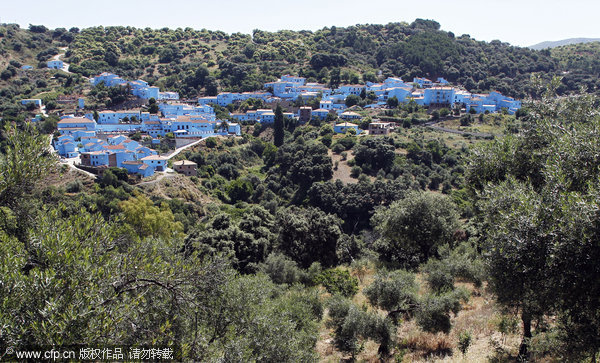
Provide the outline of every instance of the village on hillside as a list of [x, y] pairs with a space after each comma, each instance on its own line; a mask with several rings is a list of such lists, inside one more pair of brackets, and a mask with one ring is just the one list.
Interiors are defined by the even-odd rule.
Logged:
[[[408, 83], [399, 78], [390, 77], [381, 83], [368, 82], [364, 85], [342, 85], [334, 90], [320, 83], [307, 83], [304, 77], [284, 75], [277, 81], [266, 83], [263, 91], [238, 93], [224, 92], [212, 97], [201, 97], [196, 101], [180, 102], [177, 92], [164, 92], [142, 80], [128, 81], [114, 74], [105, 72], [89, 80], [92, 86], [119, 87], [127, 89], [130, 94], [155, 107], [154, 112], [147, 108], [94, 111], [86, 109], [84, 97], [78, 99], [76, 114], [62, 115], [58, 124], [58, 134], [52, 144], [59, 155], [96, 174], [109, 167], [125, 168], [128, 173], [146, 177], [167, 169], [167, 157], [161, 155], [155, 150], [164, 140], [169, 139], [173, 148], [179, 148], [212, 136], [240, 136], [242, 131], [241, 124], [273, 123], [275, 119], [274, 106], [289, 101], [319, 99], [319, 108], [301, 106], [294, 112], [284, 112], [283, 116], [303, 124], [315, 119], [331, 122], [335, 133], [346, 133], [351, 128], [355, 134], [385, 135], [394, 130], [395, 123], [372, 120], [365, 131], [360, 129], [358, 123], [363, 117], [349, 106], [348, 97], [358, 97], [370, 101], [364, 109], [383, 109], [391, 104], [410, 103], [424, 107], [446, 107], [472, 113], [486, 113], [503, 112], [514, 114], [521, 106], [521, 102], [496, 92], [485, 94], [472, 94], [457, 86], [453, 86], [443, 78], [439, 78], [434, 82], [425, 78], [414, 78], [412, 83]], [[229, 120], [216, 119], [215, 106], [223, 107], [253, 99], [273, 107], [248, 110], [244, 113], [229, 113]], [[38, 99], [21, 100], [24, 104], [32, 102], [41, 108], [42, 102]], [[52, 63], [47, 65], [58, 68], [64, 65]]]

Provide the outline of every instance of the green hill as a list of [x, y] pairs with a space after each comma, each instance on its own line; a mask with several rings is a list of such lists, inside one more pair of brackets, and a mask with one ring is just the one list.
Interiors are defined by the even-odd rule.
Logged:
[[[3, 75], [0, 81], [5, 105], [0, 105], [2, 111], [16, 100], [49, 92], [69, 93], [65, 86], [85, 86], [86, 82], [76, 75], [89, 77], [105, 71], [113, 72], [130, 79], [141, 78], [164, 89], [179, 92], [184, 99], [213, 94], [223, 91], [250, 91], [262, 89], [263, 84], [287, 73], [306, 77], [311, 81], [328, 84], [376, 82], [390, 76], [411, 80], [414, 76], [441, 77], [461, 85], [471, 92], [497, 91], [518, 98], [527, 96], [531, 74], [540, 72], [547, 78], [557, 74], [565, 77], [559, 93], [576, 92], [583, 84], [590, 91], [597, 92], [600, 83], [593, 57], [580, 61], [582, 48], [572, 47], [538, 51], [514, 46], [499, 41], [485, 42], [476, 40], [467, 35], [456, 36], [452, 32], [440, 31], [440, 24], [431, 20], [418, 19], [411, 23], [399, 23], [359, 25], [344, 28], [326, 27], [317, 31], [287, 31], [270, 32], [255, 30], [252, 35], [239, 33], [229, 34], [219, 31], [184, 29], [141, 29], [123, 26], [58, 29], [51, 30], [41, 25], [23, 29], [13, 24], [0, 24], [0, 71]], [[16, 75], [21, 64], [41, 65], [58, 52], [60, 47], [68, 47], [64, 60], [71, 64], [72, 81], [55, 82], [51, 72], [46, 76], [31, 72], [24, 78]], [[43, 82], [35, 84], [41, 76]]]
[[596, 42], [600, 41], [600, 38], [568, 38], [570, 39], [565, 39], [557, 41], [546, 41], [527, 47], [536, 50], [540, 50], [550, 48], [554, 48], [567, 45], [583, 43]]

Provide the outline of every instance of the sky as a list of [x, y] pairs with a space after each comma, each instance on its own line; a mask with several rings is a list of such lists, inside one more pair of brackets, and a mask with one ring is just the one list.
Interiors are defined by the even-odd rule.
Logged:
[[281, 0], [120, 0], [57, 0], [47, 1], [31, 0], [26, 3], [14, 0], [0, 0], [0, 23], [17, 23], [24, 27], [41, 24], [51, 28], [87, 27], [101, 25], [107, 26], [114, 25], [159, 28], [163, 27], [219, 30], [229, 33], [239, 32], [250, 33], [255, 29], [274, 31], [285, 29], [296, 30], [316, 30], [334, 25], [339, 27], [360, 24], [386, 24], [390, 22], [411, 22], [418, 18], [435, 20], [441, 24], [442, 30], [451, 31], [456, 35], [468, 34], [478, 40], [490, 41], [496, 39], [520, 46], [528, 46], [544, 41], [581, 37], [600, 38], [600, 25], [597, 20], [600, 10], [600, 0], [573, 0], [569, 1], [547, 0], [374, 0], [303, 0], [299, 1]]

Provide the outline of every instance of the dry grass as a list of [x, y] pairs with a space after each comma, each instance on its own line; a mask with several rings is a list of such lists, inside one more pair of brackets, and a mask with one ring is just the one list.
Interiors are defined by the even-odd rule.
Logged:
[[57, 164], [56, 168], [52, 170], [50, 174], [38, 184], [42, 188], [53, 186], [59, 188], [65, 187], [70, 183], [77, 180], [81, 181], [85, 189], [93, 188], [94, 181], [92, 178], [82, 173], [73, 170], [66, 165], [62, 164]]
[[181, 199], [187, 202], [196, 202], [199, 204], [203, 205], [216, 202], [212, 198], [201, 191], [200, 189], [190, 178], [180, 174], [178, 174], [171, 177], [166, 177], [156, 183], [143, 185], [144, 192], [149, 196], [153, 196], [168, 199]]
[[[475, 288], [472, 284], [459, 282], [455, 286], [465, 288], [471, 291], [471, 297], [469, 301], [463, 304], [462, 309], [457, 315], [452, 317], [452, 329], [449, 334], [438, 333], [434, 334], [422, 331], [412, 319], [401, 323], [396, 333], [397, 339], [397, 345], [392, 352], [393, 356], [385, 361], [420, 362], [470, 362], [509, 361], [513, 358], [518, 350], [520, 339], [519, 334], [515, 334], [503, 336], [497, 331], [496, 326], [500, 313], [494, 302], [493, 297], [486, 292], [485, 287]], [[325, 326], [328, 316], [325, 312], [316, 349], [321, 362], [338, 362], [349, 359], [350, 356], [338, 351], [333, 344], [333, 331]], [[353, 276], [360, 278], [359, 291], [352, 300], [358, 307], [369, 303], [363, 293], [363, 289], [373, 282], [376, 272], [376, 268], [371, 262], [360, 267], [349, 268]], [[368, 341], [356, 359], [363, 362], [376, 362], [380, 361], [377, 355], [378, 344]], [[458, 349], [458, 337], [463, 330], [471, 333], [472, 338], [470, 347], [464, 356]], [[425, 285], [421, 276], [417, 274], [417, 280], [421, 286]], [[427, 288], [421, 288], [420, 293], [425, 293]]]
[[342, 156], [339, 154], [335, 154], [330, 150], [327, 151], [332, 160], [334, 166], [337, 162], [337, 169], [334, 167], [333, 174], [333, 180], [341, 180], [344, 184], [353, 183], [357, 183], [358, 179], [351, 177], [351, 168], [348, 164], [348, 161], [354, 158], [353, 151], [347, 151], [347, 160], [342, 160]]
[[444, 357], [452, 354], [453, 349], [455, 348], [453, 343], [448, 335], [441, 333], [436, 334], [419, 331], [412, 334], [398, 342], [398, 349], [404, 350], [405, 349], [411, 352], [404, 357], [407, 358], [423, 358], [427, 359], [437, 357]]

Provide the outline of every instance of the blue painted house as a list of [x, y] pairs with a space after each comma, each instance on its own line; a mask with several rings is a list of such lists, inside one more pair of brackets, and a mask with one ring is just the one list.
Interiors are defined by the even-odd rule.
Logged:
[[454, 103], [455, 95], [455, 89], [451, 87], [433, 87], [425, 89], [424, 94], [424, 105], [444, 105], [449, 106]]
[[64, 62], [60, 60], [52, 60], [47, 62], [47, 67], [53, 69], [63, 69], [64, 65]]
[[166, 169], [167, 159], [158, 155], [150, 155], [152, 156], [148, 156], [141, 159], [142, 162], [148, 165], [157, 171], [163, 171]]
[[26, 104], [32, 103], [36, 105], [36, 107], [41, 107], [42, 105], [42, 100], [40, 99], [25, 99], [21, 100], [21, 102], [22, 105], [28, 105]]
[[71, 134], [77, 131], [96, 131], [96, 122], [87, 118], [81, 117], [71, 117], [69, 118], [65, 118], [61, 120], [57, 123], [58, 131], [62, 134]]
[[143, 177], [148, 177], [154, 175], [154, 168], [143, 162], [138, 160], [134, 160], [130, 161], [124, 161], [121, 166], [126, 169], [128, 173], [141, 175]]
[[345, 133], [350, 129], [354, 129], [357, 135], [358, 133], [359, 135], [360, 131], [358, 125], [348, 122], [342, 122], [344, 123], [339, 123], [334, 126], [334, 132], [337, 133]]

